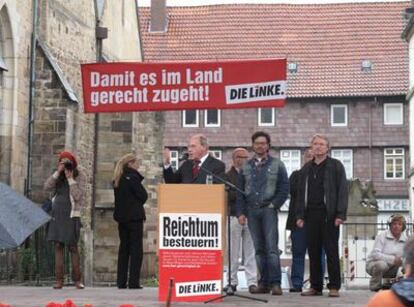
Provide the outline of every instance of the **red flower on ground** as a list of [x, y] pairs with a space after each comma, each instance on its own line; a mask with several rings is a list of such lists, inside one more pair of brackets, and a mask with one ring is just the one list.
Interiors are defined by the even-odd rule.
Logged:
[[77, 307], [72, 300], [68, 299], [68, 301], [67, 299], [63, 305], [63, 307]]
[[[69, 300], [66, 300], [63, 304], [54, 302], [50, 302], [45, 306], [48, 307], [77, 307], [72, 300], [68, 299]], [[1, 305], [0, 307], [2, 307]]]

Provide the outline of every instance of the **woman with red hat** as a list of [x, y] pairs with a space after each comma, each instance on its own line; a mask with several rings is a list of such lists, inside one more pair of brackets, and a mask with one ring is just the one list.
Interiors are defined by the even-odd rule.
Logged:
[[44, 185], [45, 190], [53, 195], [52, 202], [51, 220], [48, 227], [47, 238], [48, 241], [53, 241], [55, 246], [55, 267], [56, 283], [53, 288], [60, 289], [63, 287], [64, 273], [64, 244], [68, 247], [71, 255], [72, 269], [72, 274], [76, 289], [83, 289], [84, 285], [81, 282], [80, 257], [77, 245], [80, 235], [81, 222], [80, 220], [81, 210], [84, 206], [85, 202], [85, 191], [86, 179], [83, 173], [79, 170], [77, 161], [74, 155], [68, 151], [64, 151], [59, 154], [57, 169], [46, 181]]

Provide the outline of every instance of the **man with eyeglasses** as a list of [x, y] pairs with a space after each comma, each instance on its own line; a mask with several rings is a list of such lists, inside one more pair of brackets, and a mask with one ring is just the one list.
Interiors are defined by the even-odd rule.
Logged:
[[[231, 284], [226, 286], [225, 291], [230, 287], [231, 287], [234, 293], [237, 290], [238, 280], [237, 274], [239, 269], [240, 249], [240, 244], [242, 245], [244, 260], [244, 270], [247, 283], [250, 293], [257, 287], [257, 267], [255, 257], [255, 251], [252, 239], [248, 228], [247, 223], [243, 225], [239, 224], [236, 215], [236, 203], [237, 191], [231, 189], [228, 193], [228, 201], [229, 213], [231, 217], [230, 226], [230, 242], [231, 266], [230, 270], [231, 278]], [[237, 179], [241, 168], [248, 158], [248, 151], [243, 148], [235, 148], [232, 154], [232, 158], [233, 164], [230, 170], [225, 174], [228, 180], [235, 185], [237, 185]]]
[[278, 211], [287, 199], [289, 191], [289, 183], [286, 168], [281, 160], [269, 155], [270, 145], [270, 135], [262, 131], [258, 131], [252, 135], [252, 144], [255, 155], [242, 166], [238, 179], [238, 183], [241, 189], [245, 193], [238, 193], [236, 205], [237, 209], [236, 213], [240, 224], [245, 225], [246, 219], [249, 221], [248, 225], [254, 244], [257, 264], [260, 274], [259, 285], [249, 291], [252, 293], [267, 293], [271, 292], [272, 295], [282, 295], [281, 284], [281, 272], [278, 243]]

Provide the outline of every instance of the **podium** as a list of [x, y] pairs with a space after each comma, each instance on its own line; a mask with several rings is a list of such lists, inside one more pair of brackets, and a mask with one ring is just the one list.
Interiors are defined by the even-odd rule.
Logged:
[[222, 288], [223, 264], [223, 242], [225, 242], [224, 231], [226, 212], [226, 197], [224, 185], [218, 184], [211, 185], [199, 184], [161, 184], [158, 191], [159, 229], [158, 255], [159, 265], [159, 301], [166, 301], [168, 296], [170, 280], [173, 279], [170, 301], [181, 302], [203, 302], [220, 296]]

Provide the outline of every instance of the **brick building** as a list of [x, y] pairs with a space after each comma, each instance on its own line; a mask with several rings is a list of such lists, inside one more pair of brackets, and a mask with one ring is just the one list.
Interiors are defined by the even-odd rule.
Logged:
[[[409, 87], [406, 99], [407, 99], [411, 111], [414, 107], [414, 41], [413, 37], [414, 31], [414, 7], [412, 2], [411, 7], [407, 8], [406, 12], [410, 17], [405, 28], [402, 33], [402, 37], [407, 41], [409, 50], [408, 52], [409, 56], [409, 61], [408, 65], [409, 69]], [[410, 182], [409, 194], [410, 198], [410, 209], [413, 217], [414, 211], [414, 179], [413, 175], [414, 165], [414, 159], [413, 152], [411, 149], [410, 154], [410, 160], [409, 169], [410, 171], [408, 175]], [[409, 143], [410, 147], [414, 146], [414, 117], [412, 113], [409, 116], [409, 121], [410, 139]]]
[[[212, 153], [226, 162], [229, 168], [233, 148], [241, 146], [250, 147], [250, 135], [257, 130], [265, 130], [272, 136], [272, 153], [281, 157], [290, 172], [300, 167], [302, 154], [313, 134], [318, 133], [326, 134], [332, 143], [330, 154], [343, 162], [348, 178], [357, 177], [363, 180], [372, 180], [376, 189], [380, 208], [379, 221], [385, 221], [392, 211], [400, 211], [408, 215], [409, 119], [409, 107], [405, 98], [408, 87], [408, 49], [400, 35], [406, 23], [405, 8], [409, 6], [409, 2], [383, 2], [374, 3], [312, 4], [300, 5], [276, 4], [245, 4], [158, 8], [155, 12], [146, 7], [139, 8], [144, 62], [181, 61], [208, 61], [234, 59], [288, 58], [288, 100], [283, 109], [203, 110], [165, 113], [164, 145], [172, 149], [172, 158], [176, 161], [185, 147], [190, 135], [201, 132], [208, 136]], [[155, 32], [149, 28], [159, 20], [167, 22]], [[283, 245], [285, 235], [281, 235], [281, 248], [285, 249]], [[284, 214], [280, 225], [284, 225]]]

